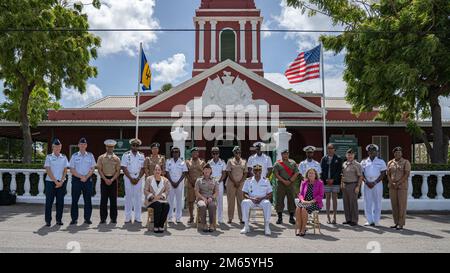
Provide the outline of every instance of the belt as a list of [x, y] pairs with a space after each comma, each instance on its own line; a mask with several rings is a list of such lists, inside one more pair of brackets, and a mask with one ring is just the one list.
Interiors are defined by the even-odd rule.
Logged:
[[359, 182], [344, 182], [344, 184], [354, 184]]

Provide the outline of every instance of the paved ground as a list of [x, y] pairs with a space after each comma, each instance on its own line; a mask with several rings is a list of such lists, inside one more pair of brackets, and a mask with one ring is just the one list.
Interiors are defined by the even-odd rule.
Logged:
[[[407, 229], [401, 232], [389, 229], [392, 222], [391, 214], [384, 214], [381, 222], [382, 226], [377, 228], [360, 226], [353, 228], [341, 225], [334, 226], [325, 224], [326, 216], [321, 213], [320, 218], [322, 224], [322, 235], [313, 235], [311, 231], [303, 238], [294, 236], [292, 224], [275, 225], [276, 217], [272, 216], [272, 237], [264, 237], [262, 222], [252, 224], [254, 231], [248, 235], [239, 234], [241, 226], [237, 224], [221, 225], [216, 233], [203, 234], [186, 224], [187, 218], [183, 217], [184, 224], [170, 225], [167, 233], [163, 235], [156, 235], [140, 225], [123, 223], [123, 210], [119, 210], [119, 221], [117, 225], [99, 225], [99, 210], [95, 208], [93, 214], [93, 224], [89, 226], [84, 225], [68, 226], [70, 216], [68, 206], [64, 212], [64, 227], [53, 226], [49, 228], [44, 226], [43, 205], [29, 205], [22, 204], [9, 207], [0, 207], [0, 252], [68, 252], [79, 246], [81, 252], [243, 252], [370, 252], [375, 249], [384, 252], [450, 252], [450, 214], [409, 214], [407, 220]], [[338, 214], [338, 223], [343, 222], [343, 214]], [[360, 224], [365, 219], [361, 215]]]

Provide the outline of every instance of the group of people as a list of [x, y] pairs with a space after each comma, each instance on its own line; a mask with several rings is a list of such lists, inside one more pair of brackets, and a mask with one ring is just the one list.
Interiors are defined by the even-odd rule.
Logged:
[[[92, 177], [96, 167], [101, 178], [100, 224], [105, 224], [108, 217], [108, 200], [110, 223], [117, 223], [117, 201], [119, 177], [122, 169], [124, 176], [125, 198], [125, 223], [142, 223], [141, 215], [143, 202], [145, 207], [153, 209], [154, 233], [163, 233], [165, 222], [181, 223], [184, 190], [186, 182], [189, 224], [196, 222], [194, 215], [204, 232], [213, 232], [216, 227], [216, 222], [223, 223], [223, 197], [226, 193], [228, 204], [228, 224], [232, 224], [237, 205], [239, 223], [245, 225], [240, 233], [248, 233], [250, 229], [249, 222], [250, 210], [256, 208], [263, 209], [266, 236], [272, 234], [269, 225], [272, 210], [273, 190], [270, 177], [274, 178], [276, 190], [276, 200], [275, 209], [278, 215], [277, 224], [283, 224], [283, 214], [286, 199], [290, 223], [296, 226], [296, 236], [305, 236], [308, 215], [323, 208], [322, 198], [326, 198], [326, 213], [329, 224], [336, 224], [337, 194], [342, 191], [346, 224], [353, 226], [358, 224], [358, 198], [361, 188], [364, 187], [364, 210], [367, 221], [366, 225], [377, 226], [380, 220], [383, 187], [381, 182], [387, 174], [395, 228], [401, 230], [405, 224], [408, 178], [411, 167], [410, 162], [402, 157], [402, 150], [399, 146], [393, 150], [394, 158], [386, 164], [377, 154], [379, 149], [377, 145], [371, 144], [366, 147], [369, 156], [359, 163], [355, 160], [354, 150], [348, 149], [345, 161], [337, 155], [333, 144], [328, 144], [326, 153], [320, 163], [314, 160], [315, 146], [305, 146], [306, 159], [298, 164], [289, 157], [289, 150], [280, 151], [282, 158], [273, 164], [271, 158], [262, 151], [264, 144], [260, 142], [254, 144], [255, 153], [246, 160], [241, 157], [241, 150], [239, 146], [233, 147], [233, 157], [226, 162], [220, 158], [220, 149], [213, 146], [209, 162], [199, 157], [199, 149], [195, 147], [191, 149], [191, 159], [182, 160], [179, 147], [172, 147], [169, 160], [159, 153], [160, 143], [151, 143], [151, 155], [146, 157], [138, 150], [142, 143], [138, 138], [130, 140], [131, 150], [123, 154], [122, 159], [113, 153], [117, 142], [113, 140], [105, 140], [106, 152], [95, 161], [93, 154], [87, 151], [87, 139], [81, 138], [78, 144], [79, 151], [71, 156], [70, 162], [61, 152], [62, 143], [56, 138], [52, 144], [52, 154], [47, 155], [44, 166], [46, 170], [45, 189], [46, 198], [45, 221], [47, 226], [51, 226], [53, 202], [56, 198], [56, 225], [63, 225], [62, 218], [68, 168], [72, 175], [71, 191], [72, 199], [70, 225], [78, 224], [78, 202], [82, 193], [84, 202], [84, 224], [91, 224], [93, 185]], [[302, 181], [298, 190], [295, 186], [300, 175]], [[331, 202], [334, 208], [331, 214]]]

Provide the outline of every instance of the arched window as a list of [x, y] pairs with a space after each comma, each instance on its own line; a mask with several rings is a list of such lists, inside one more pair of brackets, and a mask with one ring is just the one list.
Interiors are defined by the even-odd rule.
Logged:
[[232, 60], [236, 62], [236, 36], [235, 32], [231, 29], [225, 29], [221, 31], [220, 38], [220, 62], [224, 61], [228, 59]]

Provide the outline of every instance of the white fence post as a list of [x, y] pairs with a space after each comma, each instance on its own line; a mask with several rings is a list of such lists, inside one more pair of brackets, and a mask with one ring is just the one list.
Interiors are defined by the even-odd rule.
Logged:
[[431, 175], [427, 174], [425, 174], [421, 177], [423, 178], [421, 188], [421, 195], [420, 199], [429, 199], [428, 194], [428, 177]]

